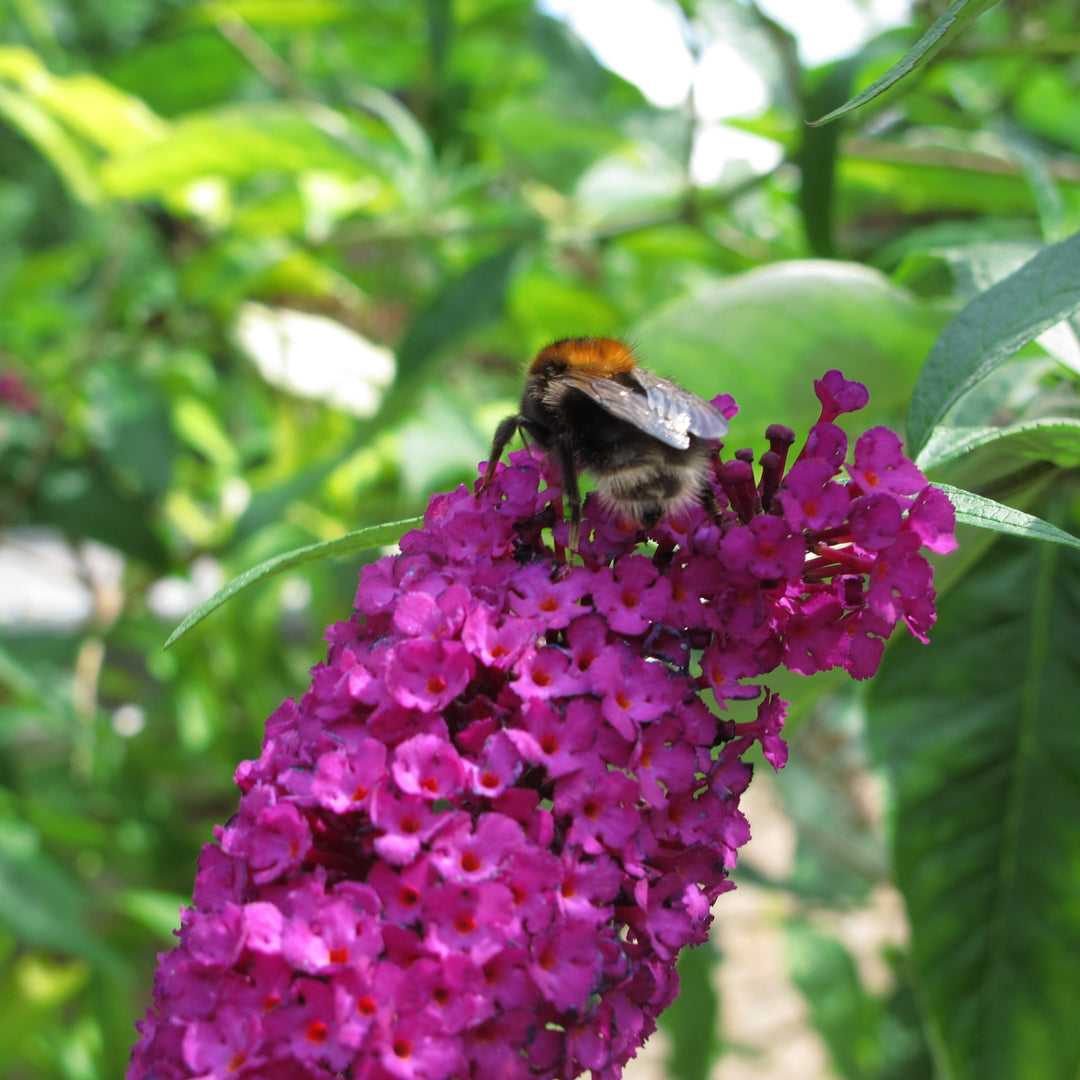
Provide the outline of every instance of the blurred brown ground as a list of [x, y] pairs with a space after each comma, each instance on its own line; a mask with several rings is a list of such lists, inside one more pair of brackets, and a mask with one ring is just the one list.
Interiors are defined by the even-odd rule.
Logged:
[[[790, 978], [783, 927], [794, 906], [790, 895], [741, 882], [736, 890], [721, 897], [714, 908], [713, 941], [724, 957], [716, 969], [722, 1011], [721, 1032], [727, 1051], [712, 1071], [711, 1080], [838, 1080], [824, 1043], [811, 1024], [807, 1003]], [[878, 995], [890, 986], [891, 976], [881, 954], [887, 945], [901, 945], [906, 939], [906, 924], [899, 894], [890, 887], [881, 887], [874, 891], [869, 905], [840, 914], [823, 912], [813, 919], [816, 928], [839, 939], [853, 955], [866, 988]], [[741, 804], [751, 823], [753, 837], [741, 853], [741, 860], [770, 877], [782, 879], [793, 869], [796, 831], [784, 811], [777, 790], [778, 779], [759, 769]], [[665, 1068], [667, 1041], [660, 1031], [624, 1073], [625, 1080], [669, 1080]]]

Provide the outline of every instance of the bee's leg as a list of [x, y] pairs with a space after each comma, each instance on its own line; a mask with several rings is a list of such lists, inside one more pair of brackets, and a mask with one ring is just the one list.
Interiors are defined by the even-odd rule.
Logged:
[[490, 455], [485, 472], [477, 492], [477, 496], [484, 491], [493, 475], [495, 467], [502, 455], [507, 445], [513, 437], [518, 428], [520, 418], [519, 414], [507, 417], [499, 423], [494, 435]]
[[704, 484], [701, 489], [699, 497], [701, 503], [706, 512], [715, 523], [721, 524], [721, 509], [712, 488], [708, 484]]
[[570, 524], [567, 550], [572, 554], [578, 554], [582, 522], [582, 504], [576, 468], [571, 447], [565, 439], [560, 439], [556, 444], [565, 497], [570, 506]]

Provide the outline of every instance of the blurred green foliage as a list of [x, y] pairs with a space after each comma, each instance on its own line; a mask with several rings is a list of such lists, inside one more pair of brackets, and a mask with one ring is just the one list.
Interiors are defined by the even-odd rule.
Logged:
[[[803, 64], [793, 37], [752, 2], [687, 0], [679, 5], [695, 59], [720, 42], [744, 56], [767, 88], [767, 104], [731, 127], [772, 141], [774, 163], [702, 176], [692, 155], [712, 126], [689, 106], [661, 109], [602, 65], [566, 24], [519, 0], [10, 0], [0, 16], [0, 575], [0, 614], [0, 1077], [88, 1080], [122, 1075], [154, 968], [191, 886], [197, 850], [235, 807], [232, 769], [258, 750], [263, 720], [283, 697], [302, 692], [324, 626], [349, 612], [357, 559], [309, 564], [243, 593], [167, 653], [159, 647], [183, 614], [225, 580], [278, 553], [419, 513], [429, 492], [468, 481], [519, 390], [520, 363], [549, 339], [576, 333], [628, 334], [652, 366], [705, 395], [731, 391], [741, 405], [735, 445], [757, 445], [773, 420], [804, 429], [817, 413], [810, 381], [832, 366], [868, 383], [873, 402], [857, 423], [902, 425], [921, 364], [950, 316], [1041, 248], [1080, 229], [1080, 41], [1070, 0], [985, 4], [948, 50], [838, 125], [805, 126], [883, 76], [948, 5], [918, 2], [912, 28], [885, 32], [848, 57], [814, 69]], [[1063, 1080], [1077, 1075], [1080, 1035], [1064, 1031], [1080, 1011], [1080, 747], [1076, 733], [1080, 620], [1076, 553], [968, 534], [947, 572], [939, 643], [893, 648], [869, 697], [832, 679], [783, 683], [795, 716], [793, 764], [780, 785], [800, 839], [791, 877], [766, 883], [795, 897], [804, 915], [850, 908], [898, 870], [914, 944], [889, 997], [870, 995], [842, 946], [800, 919], [791, 925], [793, 971], [842, 1077], [927, 1077], [931, 1046], [940, 1076]], [[937, 475], [1076, 530], [1078, 335], [1063, 322], [959, 401]], [[252, 334], [324, 360], [343, 329], [372, 362], [368, 409], [341, 405], [343, 373], [308, 391], [253, 364]], [[887, 842], [854, 810], [867, 763], [836, 765], [865, 732], [889, 775], [895, 835]], [[718, 1052], [710, 1026], [680, 1013], [672, 1076], [703, 1076]], [[685, 968], [703, 1012], [716, 1011], [704, 951]], [[374, 345], [393, 350], [397, 378], [381, 391]]]

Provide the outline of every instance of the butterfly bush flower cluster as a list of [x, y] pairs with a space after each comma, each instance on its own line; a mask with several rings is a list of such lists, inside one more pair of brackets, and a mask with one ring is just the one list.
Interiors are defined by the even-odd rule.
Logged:
[[[581, 558], [567, 560], [557, 473], [522, 450], [477, 497], [465, 489], [432, 498], [422, 528], [404, 536], [400, 551], [363, 568], [353, 617], [328, 629], [329, 653], [299, 704], [289, 700], [270, 717], [260, 758], [239, 766], [240, 810], [201, 854], [193, 907], [183, 915], [179, 946], [160, 960], [154, 1004], [133, 1054], [128, 1080], [194, 1078], [408, 1080], [618, 1077], [676, 993], [675, 961], [681, 948], [705, 941], [711, 910], [750, 831], [738, 803], [752, 775], [744, 756], [756, 742], [774, 768], [785, 764], [784, 704], [756, 680], [779, 665], [805, 674], [837, 666], [862, 679], [875, 671], [885, 640], [899, 621], [923, 641], [934, 619], [931, 569], [919, 549], [944, 552], [954, 544], [952, 507], [903, 454], [897, 435], [881, 427], [863, 434], [852, 447], [834, 419], [865, 404], [866, 389], [832, 371], [816, 384], [822, 415], [791, 467], [792, 432], [774, 424], [760, 462], [743, 450], [715, 465], [719, 521], [696, 508], [649, 531], [647, 544], [587, 499]], [[737, 409], [727, 396], [715, 402], [730, 417]]]

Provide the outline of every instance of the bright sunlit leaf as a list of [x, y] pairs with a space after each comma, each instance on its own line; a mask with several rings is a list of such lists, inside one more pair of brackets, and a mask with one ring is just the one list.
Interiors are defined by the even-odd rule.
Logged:
[[1080, 233], [1044, 249], [1021, 268], [991, 288], [978, 294], [948, 325], [933, 346], [923, 366], [912, 395], [907, 424], [910, 449], [920, 452], [931, 432], [961, 396], [1023, 346], [1080, 307]]

